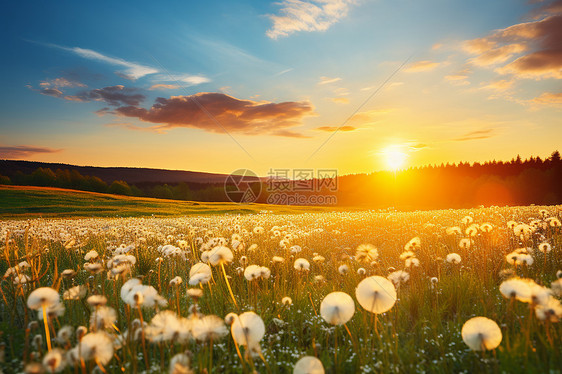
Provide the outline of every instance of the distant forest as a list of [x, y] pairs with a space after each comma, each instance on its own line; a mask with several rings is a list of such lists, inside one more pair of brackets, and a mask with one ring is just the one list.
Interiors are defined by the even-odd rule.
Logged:
[[[497, 205], [562, 204], [562, 160], [559, 152], [555, 150], [547, 160], [536, 156], [523, 160], [518, 156], [509, 162], [493, 161], [482, 163], [473, 163], [445, 164], [412, 168], [394, 173], [386, 171], [340, 176], [337, 180], [337, 189], [308, 192], [283, 191], [284, 195], [298, 194], [303, 196], [318, 195], [331, 195], [337, 197], [337, 206], [366, 206], [376, 208], [385, 208], [392, 207], [403, 210], [424, 209], [458, 208]], [[96, 176], [81, 174], [77, 169], [59, 169], [53, 170], [47, 167], [40, 167], [29, 173], [18, 170], [0, 176], [0, 184], [47, 186], [123, 195], [209, 202], [214, 201], [229, 201], [223, 183], [204, 183], [186, 182], [163, 184], [155, 182], [139, 182], [131, 183], [125, 180], [118, 180], [108, 183]], [[268, 182], [263, 180], [254, 182], [252, 190], [262, 190], [257, 202], [266, 203], [270, 194], [281, 191], [268, 191]], [[236, 188], [232, 185], [227, 185], [228, 191]]]

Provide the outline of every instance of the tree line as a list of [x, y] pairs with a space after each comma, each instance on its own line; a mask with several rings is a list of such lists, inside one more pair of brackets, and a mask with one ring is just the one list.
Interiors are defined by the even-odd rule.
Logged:
[[[336, 196], [338, 206], [366, 206], [376, 208], [423, 209], [460, 208], [495, 205], [562, 204], [562, 162], [560, 152], [554, 151], [548, 158], [532, 157], [524, 160], [519, 156], [509, 161], [490, 161], [483, 163], [466, 163], [433, 165], [413, 168], [396, 172], [380, 171], [367, 174], [354, 174], [337, 177], [337, 189], [307, 192], [289, 190], [282, 193], [307, 195], [318, 194]], [[58, 169], [54, 171], [49, 168], [39, 167], [28, 175], [19, 170], [9, 177], [0, 175], [0, 184], [30, 185], [56, 187], [131, 196], [210, 202], [222, 202], [229, 201], [222, 183], [190, 183], [162, 184], [151, 182], [130, 184], [122, 180], [116, 180], [109, 184], [95, 176], [83, 175], [76, 170]], [[267, 180], [255, 184], [251, 189], [262, 191], [256, 202], [266, 203], [270, 194], [276, 192], [268, 190]], [[227, 185], [226, 189], [235, 189], [235, 185]]]

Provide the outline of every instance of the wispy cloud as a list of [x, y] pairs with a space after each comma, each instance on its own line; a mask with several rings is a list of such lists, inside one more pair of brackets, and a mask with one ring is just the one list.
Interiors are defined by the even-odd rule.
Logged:
[[77, 47], [67, 47], [54, 44], [43, 44], [47, 46], [67, 51], [86, 59], [102, 62], [107, 64], [124, 68], [124, 69], [115, 73], [124, 78], [134, 80], [141, 78], [147, 75], [158, 73], [159, 70], [150, 66], [140, 64], [133, 62], [127, 61], [121, 58], [111, 57], [103, 54], [94, 50]]
[[21, 146], [0, 146], [0, 157], [8, 159], [19, 159], [28, 157], [36, 154], [55, 153], [62, 151], [62, 149], [54, 149], [45, 147], [29, 146], [23, 145]]
[[346, 125], [346, 126], [339, 127], [335, 126], [322, 126], [315, 129], [321, 131], [330, 132], [341, 131], [348, 132], [352, 131], [357, 130], [357, 128], [353, 126]]
[[440, 63], [427, 60], [422, 60], [424, 61], [418, 61], [411, 64], [403, 70], [406, 72], [415, 72], [430, 71], [436, 68], [440, 65]]
[[335, 103], [342, 104], [347, 104], [351, 101], [347, 98], [343, 97], [336, 97], [334, 98], [330, 98], [331, 101]]
[[273, 23], [273, 26], [265, 34], [272, 39], [288, 36], [291, 34], [302, 31], [310, 32], [317, 31], [324, 31], [341, 19], [347, 16], [351, 4], [356, 2], [352, 0], [285, 0], [278, 3], [281, 7], [278, 14], [269, 16]]
[[556, 93], [546, 92], [530, 101], [533, 104], [545, 105], [556, 106], [562, 106], [562, 92], [558, 93]]
[[455, 141], [461, 141], [478, 140], [490, 138], [496, 135], [494, 129], [484, 129], [482, 130], [478, 130], [469, 132], [457, 138], [453, 139]]
[[338, 77], [330, 78], [332, 77], [321, 76], [319, 81], [318, 84], [319, 85], [324, 85], [334, 83], [342, 80]]
[[154, 84], [148, 89], [151, 90], [161, 90], [172, 89], [176, 89], [180, 88], [180, 86], [176, 84]]

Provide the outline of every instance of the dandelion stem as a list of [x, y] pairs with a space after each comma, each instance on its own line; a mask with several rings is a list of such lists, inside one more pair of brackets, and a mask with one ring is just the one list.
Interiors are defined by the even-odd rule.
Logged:
[[224, 265], [225, 264], [221, 262], [221, 266], [226, 284], [228, 288], [229, 292], [236, 307], [237, 309], [238, 307], [238, 306], [233, 293], [230, 285], [228, 281], [227, 276]]
[[46, 338], [48, 350], [50, 353], [51, 349], [51, 345], [50, 334], [48, 324], [48, 318], [45, 305], [44, 307], [43, 305], [42, 308], [43, 318], [45, 329]]

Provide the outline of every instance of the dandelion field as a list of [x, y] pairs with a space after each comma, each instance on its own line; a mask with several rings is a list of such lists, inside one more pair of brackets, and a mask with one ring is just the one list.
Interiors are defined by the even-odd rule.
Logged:
[[128, 373], [252, 372], [269, 373], [388, 373], [463, 373], [484, 372], [507, 373], [559, 373], [562, 368], [562, 331], [559, 320], [562, 316], [562, 252], [561, 207], [530, 206], [418, 212], [349, 212], [286, 214], [231, 214], [161, 218], [102, 218], [7, 220], [0, 222], [2, 237], [0, 323], [3, 372]]

